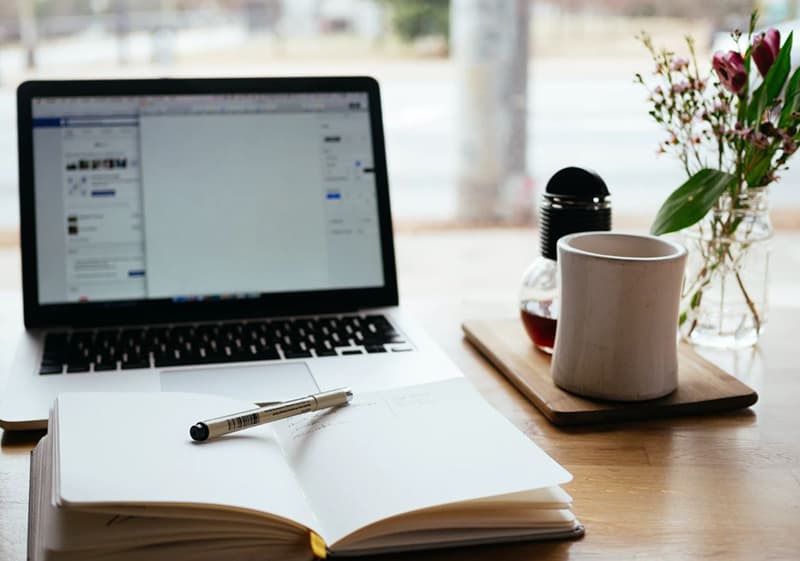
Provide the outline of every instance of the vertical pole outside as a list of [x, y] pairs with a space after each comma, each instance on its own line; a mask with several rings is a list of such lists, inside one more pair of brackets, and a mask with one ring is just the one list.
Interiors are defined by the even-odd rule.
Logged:
[[130, 16], [128, 2], [127, 0], [114, 0], [113, 6], [114, 12], [114, 23], [115, 33], [117, 37], [117, 57], [119, 65], [125, 65], [128, 61], [128, 36], [130, 29]]
[[527, 142], [527, 81], [529, 11], [528, 0], [451, 0], [451, 32], [453, 52], [457, 64], [459, 125], [458, 136], [457, 207], [458, 219], [465, 223], [529, 222], [533, 216], [532, 187], [527, 170], [526, 152]]
[[35, 12], [32, 0], [17, 0], [17, 9], [20, 26], [21, 41], [25, 52], [25, 63], [27, 69], [32, 69], [36, 67], [36, 53], [38, 37]]

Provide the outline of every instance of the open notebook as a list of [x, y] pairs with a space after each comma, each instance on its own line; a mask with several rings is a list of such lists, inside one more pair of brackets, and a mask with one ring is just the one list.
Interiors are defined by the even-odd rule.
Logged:
[[281, 421], [204, 443], [191, 442], [187, 428], [197, 421], [249, 408], [253, 405], [217, 396], [194, 394], [61, 394], [50, 413], [50, 432], [32, 452], [29, 558], [67, 560], [309, 559], [329, 554], [352, 555], [503, 541], [576, 537], [584, 531], [570, 510], [571, 498], [559, 487], [572, 476], [484, 401], [465, 379], [452, 380], [355, 396], [350, 405]]

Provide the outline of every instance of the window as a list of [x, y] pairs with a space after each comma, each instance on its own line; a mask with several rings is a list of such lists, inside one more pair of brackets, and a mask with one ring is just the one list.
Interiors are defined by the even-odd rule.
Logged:
[[[612, 194], [615, 214], [649, 222], [662, 200], [685, 179], [678, 162], [655, 154], [662, 134], [646, 114], [645, 92], [631, 80], [635, 71], [646, 73], [651, 63], [643, 47], [633, 38], [642, 28], [651, 31], [657, 43], [677, 48], [688, 31], [697, 38], [700, 58], [710, 60], [710, 49], [735, 26], [744, 24], [752, 3], [742, 0], [713, 3], [682, 1], [666, 3], [653, 0], [569, 0], [493, 2], [474, 0], [139, 0], [42, 0], [3, 3], [0, 7], [0, 205], [0, 230], [13, 231], [18, 223], [14, 87], [28, 78], [253, 75], [367, 74], [381, 81], [393, 212], [398, 223], [467, 221], [471, 223], [529, 222], [535, 218], [535, 204], [549, 177], [562, 166], [579, 165], [594, 168], [606, 181]], [[800, 190], [785, 187], [800, 181], [800, 169], [796, 164], [773, 190], [773, 203], [782, 213], [800, 210]], [[794, 18], [793, 2], [764, 2], [763, 24]]]

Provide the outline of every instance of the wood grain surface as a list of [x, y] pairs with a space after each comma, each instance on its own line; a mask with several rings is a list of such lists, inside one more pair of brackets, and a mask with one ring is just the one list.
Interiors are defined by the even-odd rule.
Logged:
[[534, 348], [518, 317], [485, 320], [467, 321], [462, 326], [467, 339], [531, 401], [548, 420], [557, 425], [572, 426], [685, 415], [697, 415], [738, 409], [752, 405], [757, 401], [757, 392], [701, 356], [688, 344], [679, 344], [679, 386], [674, 392], [662, 398], [640, 402], [613, 402], [586, 399], [559, 388], [553, 381], [550, 370], [550, 356]]
[[[767, 332], [759, 348], [738, 352], [703, 352], [705, 356], [758, 392], [759, 400], [753, 407], [726, 413], [578, 427], [555, 427], [464, 338], [460, 324], [468, 320], [516, 316], [520, 276], [537, 251], [536, 233], [528, 229], [486, 230], [405, 233], [396, 237], [401, 301], [494, 407], [571, 472], [575, 479], [564, 487], [574, 497], [574, 510], [586, 527], [586, 537], [578, 541], [486, 547], [392, 556], [383, 559], [462, 560], [697, 560], [800, 560], [800, 373], [797, 335], [800, 331], [800, 235], [781, 233], [775, 239], [770, 298], [773, 306]], [[28, 453], [41, 434], [4, 434], [0, 451], [0, 561], [24, 561], [25, 555], [28, 482]], [[0, 357], [6, 362], [19, 312], [19, 294], [11, 291], [0, 297]], [[476, 447], [484, 436], [476, 435]]]

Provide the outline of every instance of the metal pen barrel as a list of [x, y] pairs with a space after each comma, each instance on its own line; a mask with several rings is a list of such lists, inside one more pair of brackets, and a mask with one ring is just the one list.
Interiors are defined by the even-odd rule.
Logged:
[[196, 423], [189, 430], [192, 440], [203, 441], [252, 427], [320, 409], [346, 404], [352, 397], [352, 392], [348, 389], [337, 389], [264, 407], [244, 411], [234, 414], [215, 418]]

